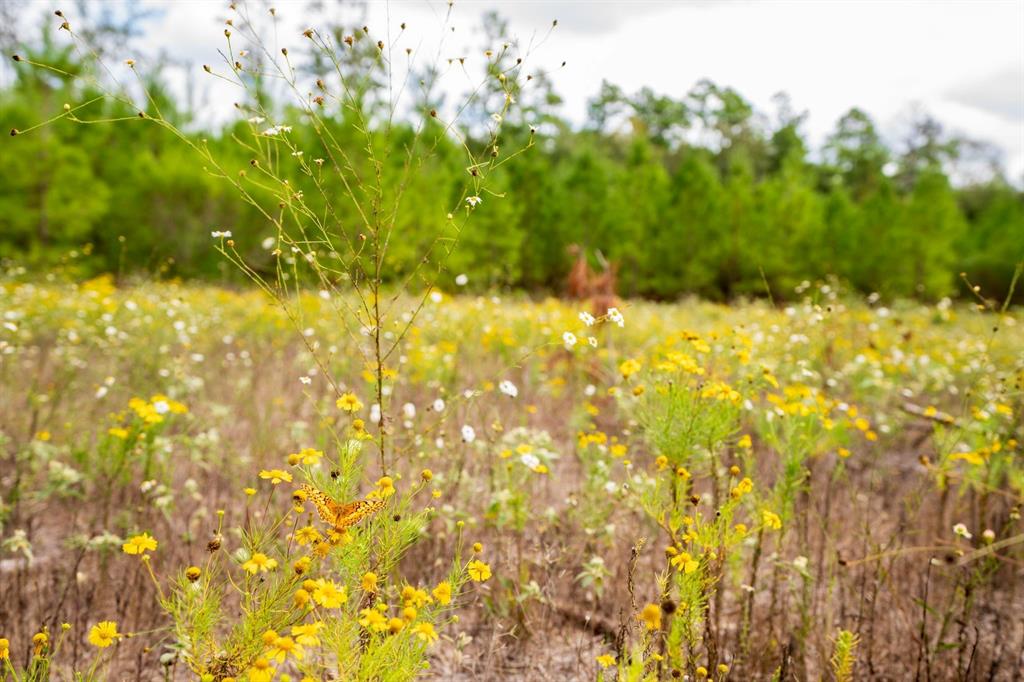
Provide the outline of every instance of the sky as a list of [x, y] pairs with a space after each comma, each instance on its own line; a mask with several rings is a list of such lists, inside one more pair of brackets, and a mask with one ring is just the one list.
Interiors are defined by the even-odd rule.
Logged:
[[[820, 145], [843, 113], [855, 105], [869, 112], [890, 142], [897, 145], [915, 110], [927, 111], [952, 131], [996, 145], [1013, 180], [1024, 178], [1024, 0], [855, 0], [704, 0], [668, 2], [584, 0], [548, 2], [525, 0], [455, 2], [450, 24], [444, 24], [448, 0], [368, 2], [366, 22], [377, 36], [405, 21], [408, 27], [400, 45], [415, 47], [416, 54], [437, 55], [440, 36], [445, 34], [441, 55], [482, 58], [483, 38], [479, 30], [481, 14], [494, 9], [508, 19], [511, 33], [523, 44], [540, 43], [530, 54], [528, 67], [550, 69], [556, 92], [565, 100], [560, 113], [574, 123], [585, 122], [587, 102], [606, 79], [630, 93], [644, 86], [680, 99], [703, 77], [736, 89], [768, 117], [773, 113], [772, 95], [787, 92], [795, 110], [809, 112], [803, 129], [814, 148]], [[139, 0], [142, 6], [156, 11], [144, 24], [143, 43], [195, 64], [217, 63], [228, 3], [205, 0]], [[317, 25], [306, 0], [248, 1], [250, 12], [264, 14], [273, 4], [279, 21], [276, 40], [283, 46], [301, 44], [301, 29]], [[233, 93], [207, 85], [204, 105], [212, 119], [231, 114]], [[52, 2], [14, 0], [26, 22], [35, 20]], [[115, 0], [88, 0], [116, 7]], [[544, 40], [556, 18], [558, 27]]]

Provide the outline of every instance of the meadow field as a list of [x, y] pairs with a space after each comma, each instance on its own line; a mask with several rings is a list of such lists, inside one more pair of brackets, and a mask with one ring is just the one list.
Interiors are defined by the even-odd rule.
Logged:
[[[379, 374], [361, 355], [376, 336], [339, 322], [340, 301], [329, 292], [299, 294], [284, 308], [260, 292], [175, 282], [120, 283], [107, 276], [79, 283], [10, 272], [0, 284], [0, 420], [0, 679], [167, 679], [430, 679], [637, 680], [658, 679], [1019, 680], [1024, 650], [1022, 402], [1024, 332], [1015, 313], [985, 305], [891, 303], [845, 295], [829, 284], [804, 285], [791, 303], [624, 302], [595, 319], [588, 303], [459, 295], [455, 285], [424, 298], [395, 296], [395, 319], [420, 311], [402, 338]], [[362, 503], [342, 509], [322, 496]]]
[[[998, 60], [1020, 54], [1018, 7], [979, 3], [505, 3], [403, 2], [79, 2], [63, 9], [25, 0], [0, 0], [0, 356], [0, 682], [197, 680], [203, 682], [612, 681], [616, 682], [1011, 681], [1024, 679], [1024, 323], [1024, 196], [1013, 72]], [[881, 43], [900, 50], [867, 50], [856, 19]], [[793, 100], [759, 74], [802, 89]], [[912, 97], [953, 117], [948, 129]], [[809, 119], [807, 97], [832, 120]]]

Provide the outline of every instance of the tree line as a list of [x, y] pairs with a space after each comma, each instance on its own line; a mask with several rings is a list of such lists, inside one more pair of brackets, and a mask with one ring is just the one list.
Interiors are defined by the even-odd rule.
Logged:
[[[502, 149], [532, 148], [505, 164], [444, 262], [445, 276], [468, 275], [470, 289], [520, 288], [533, 292], [559, 292], [573, 263], [573, 247], [618, 265], [620, 294], [668, 299], [691, 293], [715, 299], [765, 295], [786, 298], [801, 281], [834, 277], [857, 291], [933, 299], [955, 292], [961, 271], [990, 295], [1005, 294], [1024, 251], [1024, 197], [981, 145], [947, 134], [935, 120], [922, 113], [900, 145], [887, 145], [869, 115], [856, 108], [843, 115], [822, 148], [812, 153], [801, 129], [805, 118], [781, 95], [771, 121], [734, 89], [703, 80], [682, 96], [665, 96], [646, 89], [630, 94], [607, 82], [590, 102], [587, 124], [575, 127], [556, 114], [559, 99], [549, 83], [541, 82], [502, 125]], [[270, 230], [266, 220], [219, 179], [199, 169], [192, 151], [173, 135], [140, 119], [138, 123], [85, 125], [65, 120], [4, 142], [0, 189], [0, 258], [41, 268], [72, 259], [80, 274], [141, 272], [188, 278], [236, 278], [211, 246], [211, 230], [231, 230], [238, 247], [259, 264]], [[425, 114], [432, 102], [424, 100], [379, 143], [401, 150], [422, 124], [437, 144], [420, 160], [404, 191], [399, 238], [391, 243], [386, 274], [398, 279], [415, 270], [425, 251], [451, 228], [446, 216], [464, 185], [466, 170], [457, 140]], [[15, 63], [13, 79], [0, 93], [0, 117], [14, 132], [97, 95], [83, 81]], [[188, 133], [216, 150], [226, 168], [245, 169], [251, 159], [238, 140], [254, 133], [246, 115], [218, 128]], [[77, 76], [92, 68], [46, 33], [25, 55]], [[146, 76], [155, 106], [187, 131], [195, 113], [172, 96], [157, 73]], [[290, 137], [316, 156], [317, 138], [298, 111], [263, 101], [292, 126]], [[348, 111], [330, 118], [331, 134], [343, 144], [366, 145]], [[87, 110], [92, 118], [131, 117], [137, 113], [116, 102], [101, 99]], [[384, 176], [398, 183], [404, 155], [389, 155]], [[315, 203], [309, 182], [297, 174], [288, 178]], [[368, 108], [372, 89], [385, 87], [378, 79], [366, 78]], [[469, 144], [476, 144], [471, 123], [465, 124]], [[474, 115], [486, 115], [486, 93]], [[962, 171], [985, 166], [980, 177]]]

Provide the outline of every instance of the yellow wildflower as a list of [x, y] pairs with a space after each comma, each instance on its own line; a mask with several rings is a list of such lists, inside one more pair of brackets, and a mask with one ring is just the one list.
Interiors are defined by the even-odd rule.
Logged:
[[434, 627], [431, 623], [421, 622], [413, 626], [412, 631], [419, 639], [429, 644], [438, 640], [439, 637]]
[[123, 552], [132, 555], [142, 555], [149, 551], [156, 551], [159, 542], [147, 533], [142, 534], [131, 537], [127, 542], [122, 545]]
[[314, 622], [316, 623], [305, 624], [291, 627], [291, 632], [297, 643], [303, 646], [312, 647], [319, 646], [321, 642], [318, 636], [319, 629], [323, 626], [323, 622]]
[[315, 582], [316, 586], [312, 593], [312, 598], [316, 603], [325, 608], [338, 608], [347, 601], [347, 592], [344, 586], [339, 586], [332, 581], [324, 579], [320, 579]]
[[247, 672], [247, 679], [251, 682], [270, 682], [273, 678], [276, 672], [269, 662], [266, 658], [258, 658], [252, 665]]
[[290, 636], [284, 636], [282, 637], [276, 637], [268, 653], [268, 657], [282, 664], [289, 655], [299, 661], [303, 658], [304, 654], [303, 648]]
[[269, 557], [263, 553], [257, 552], [247, 561], [242, 564], [242, 568], [250, 574], [255, 574], [259, 572], [267, 572], [276, 568], [278, 564], [277, 560]]
[[645, 625], [648, 630], [657, 630], [661, 628], [661, 610], [659, 606], [652, 603], [648, 603], [637, 616], [637, 619]]
[[92, 627], [89, 633], [88, 638], [89, 643], [99, 648], [105, 648], [114, 644], [121, 635], [117, 630], [117, 624], [113, 621], [102, 621]]
[[381, 632], [388, 628], [388, 619], [376, 609], [367, 608], [360, 611], [360, 615], [359, 624], [365, 628], [372, 631]]
[[489, 565], [479, 560], [474, 560], [468, 563], [467, 570], [470, 578], [476, 582], [483, 582], [487, 580], [491, 577], [491, 571]]
[[778, 530], [781, 529], [782, 525], [781, 518], [776, 514], [768, 510], [762, 510], [762, 519], [766, 528]]
[[336, 400], [336, 406], [345, 412], [352, 413], [360, 411], [363, 407], [363, 405], [357, 397], [352, 393], [345, 393]]
[[320, 532], [314, 526], [306, 526], [298, 529], [295, 533], [295, 539], [298, 544], [302, 546], [318, 542], [321, 538]]
[[452, 594], [452, 589], [450, 583], [447, 581], [443, 581], [437, 585], [431, 593], [438, 602], [442, 605], [446, 605], [451, 602]]
[[261, 479], [270, 480], [273, 485], [277, 485], [282, 482], [289, 482], [293, 481], [291, 473], [278, 469], [272, 469], [270, 470], [264, 470], [260, 471], [259, 476]]

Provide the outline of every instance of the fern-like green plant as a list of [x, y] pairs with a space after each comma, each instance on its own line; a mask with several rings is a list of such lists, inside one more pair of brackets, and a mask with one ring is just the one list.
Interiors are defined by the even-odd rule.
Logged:
[[835, 639], [833, 652], [830, 662], [834, 677], [837, 682], [850, 682], [854, 679], [853, 672], [856, 662], [856, 650], [859, 643], [859, 638], [857, 634], [848, 630], [840, 630]]

